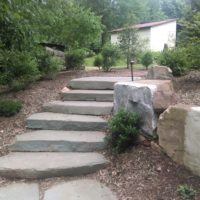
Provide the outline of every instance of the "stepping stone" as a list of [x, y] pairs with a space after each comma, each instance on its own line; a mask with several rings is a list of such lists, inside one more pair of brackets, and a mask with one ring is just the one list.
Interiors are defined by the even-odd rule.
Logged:
[[105, 136], [105, 133], [101, 132], [95, 132], [73, 131], [61, 131], [41, 130], [23, 134], [16, 137], [16, 141], [10, 148], [11, 151], [20, 152], [87, 152], [96, 151], [104, 149], [106, 145], [105, 144], [104, 140]]
[[39, 189], [38, 184], [31, 184], [19, 183], [16, 183], [3, 187], [0, 188], [0, 200], [39, 200]]
[[[118, 82], [131, 82], [131, 77], [83, 77], [85, 78], [74, 79], [70, 81], [69, 86], [73, 89], [94, 90], [113, 90], [114, 84]], [[142, 78], [138, 77], [134, 77], [134, 80], [139, 80]]]
[[43, 111], [48, 112], [71, 114], [90, 115], [107, 115], [111, 114], [113, 107], [113, 103], [111, 102], [105, 102], [87, 101], [52, 101], [54, 102], [45, 103], [43, 107]]
[[82, 179], [84, 180], [77, 180], [59, 184], [55, 186], [52, 187], [46, 191], [44, 196], [44, 200], [92, 200], [117, 200], [116, 196], [112, 193], [110, 189], [106, 187], [102, 184], [94, 180], [86, 179]]
[[37, 129], [56, 130], [63, 130], [84, 131], [103, 130], [107, 127], [107, 123], [106, 120], [102, 119], [101, 117], [85, 115], [75, 115], [65, 114], [55, 113], [45, 112], [43, 113], [38, 113], [34, 114], [29, 117], [28, 116], [27, 122], [28, 128]]
[[111, 90], [69, 90], [71, 91], [63, 92], [62, 91], [61, 96], [62, 100], [67, 101], [96, 101], [101, 102], [99, 101], [108, 102], [113, 102], [113, 93], [115, 93]]
[[26, 178], [28, 179], [45, 178], [63, 176], [77, 176], [92, 173], [107, 166], [108, 162], [101, 154], [95, 153], [11, 153], [6, 156], [0, 158], [0, 176], [4, 177], [15, 178]]

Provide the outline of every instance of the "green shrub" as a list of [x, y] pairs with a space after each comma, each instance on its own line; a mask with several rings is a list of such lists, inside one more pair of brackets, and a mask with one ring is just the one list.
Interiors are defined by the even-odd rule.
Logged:
[[40, 71], [42, 77], [45, 78], [51, 79], [61, 70], [63, 66], [63, 61], [62, 63], [61, 59], [57, 58], [51, 53], [47, 51], [46, 50], [41, 48], [37, 48], [35, 51], [35, 55], [37, 62], [39, 71]]
[[112, 117], [112, 118], [109, 122], [109, 128], [111, 132], [111, 135], [107, 137], [108, 143], [112, 150], [118, 153], [124, 152], [127, 148], [134, 144], [137, 138], [140, 131], [141, 119], [137, 113], [128, 112], [123, 110], [122, 110]]
[[188, 68], [191, 69], [198, 69], [196, 70], [200, 69], [200, 57], [199, 59], [200, 51], [200, 42], [196, 43], [198, 44], [192, 45], [192, 44], [187, 46], [186, 50], [187, 54], [187, 58], [189, 61], [189, 63]]
[[120, 55], [119, 50], [115, 45], [110, 44], [106, 44], [106, 46], [105, 44], [102, 50], [103, 63], [102, 67], [104, 71], [109, 71], [114, 64], [115, 64], [117, 59], [118, 59]]
[[151, 52], [151, 53], [153, 57], [153, 61], [157, 64], [159, 63], [159, 59], [162, 53], [163, 52]]
[[94, 61], [93, 65], [99, 68], [99, 70], [102, 66], [103, 64], [103, 58], [101, 54], [100, 54], [96, 56]]
[[188, 66], [187, 56], [186, 49], [184, 48], [175, 48], [177, 49], [167, 50], [163, 51], [160, 56], [159, 60], [159, 64], [170, 67], [172, 69], [173, 75], [178, 76], [182, 75], [184, 73]]
[[40, 75], [39, 71], [38, 71], [36, 59], [29, 53], [28, 52], [12, 51], [3, 51], [1, 52], [0, 61], [0, 84], [4, 85], [8, 85], [11, 89], [16, 90], [23, 89], [27, 87], [30, 83], [38, 79]]
[[77, 70], [80, 69], [84, 69], [84, 60], [86, 56], [85, 49], [72, 49], [74, 50], [67, 51], [65, 54], [65, 61], [66, 69], [73, 69]]
[[191, 200], [195, 199], [196, 191], [197, 190], [195, 190], [191, 187], [190, 187], [187, 185], [179, 185], [177, 191], [179, 194], [182, 200]]
[[148, 68], [148, 66], [153, 63], [153, 56], [151, 52], [147, 52], [142, 56], [141, 60], [142, 66], [143, 64], [146, 68], [147, 70]]
[[12, 116], [16, 114], [21, 110], [22, 106], [22, 105], [19, 101], [5, 100], [0, 100], [0, 116], [8, 117]]

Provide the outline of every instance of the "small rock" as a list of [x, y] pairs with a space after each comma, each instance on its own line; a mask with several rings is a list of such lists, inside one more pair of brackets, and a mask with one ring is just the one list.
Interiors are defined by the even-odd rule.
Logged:
[[161, 166], [159, 166], [155, 169], [159, 172], [163, 171], [162, 170]]
[[138, 141], [140, 144], [146, 140], [146, 139], [143, 135], [139, 135], [138, 137]]
[[162, 150], [160, 146], [156, 143], [153, 141], [151, 141], [151, 148], [156, 151], [160, 153], [161, 151], [162, 153]]
[[67, 92], [71, 91], [70, 90], [68, 87], [64, 87], [61, 91], [62, 93]]

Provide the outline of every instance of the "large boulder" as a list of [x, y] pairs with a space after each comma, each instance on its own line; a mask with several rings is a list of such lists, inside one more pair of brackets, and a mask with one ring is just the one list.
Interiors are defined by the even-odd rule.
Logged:
[[171, 80], [173, 78], [172, 71], [169, 67], [163, 66], [155, 66], [150, 68], [149, 67], [146, 79], [153, 80]]
[[46, 51], [50, 52], [51, 53], [55, 56], [63, 60], [65, 59], [65, 55], [63, 51], [61, 51], [48, 47], [46, 47]]
[[184, 165], [194, 173], [200, 176], [200, 147], [199, 149], [200, 142], [200, 107], [186, 106], [188, 105], [179, 104], [174, 106], [170, 106], [159, 118], [158, 127], [157, 133], [159, 137], [159, 145], [161, 146], [168, 156], [178, 163]]
[[169, 107], [168, 106], [176, 103], [175, 98], [172, 82], [168, 80], [139, 80], [141, 81], [127, 82], [119, 82], [115, 84], [114, 89], [114, 112], [118, 112], [121, 108], [131, 112], [135, 112], [139, 113], [142, 118], [143, 122], [142, 128], [144, 132], [149, 135], [153, 136], [157, 127], [157, 122], [159, 114]]

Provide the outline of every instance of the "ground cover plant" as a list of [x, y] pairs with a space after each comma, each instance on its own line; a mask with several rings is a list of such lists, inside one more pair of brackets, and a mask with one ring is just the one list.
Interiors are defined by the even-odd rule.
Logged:
[[193, 200], [195, 199], [196, 191], [196, 190], [191, 187], [187, 185], [179, 185], [177, 191], [179, 194], [182, 200]]

